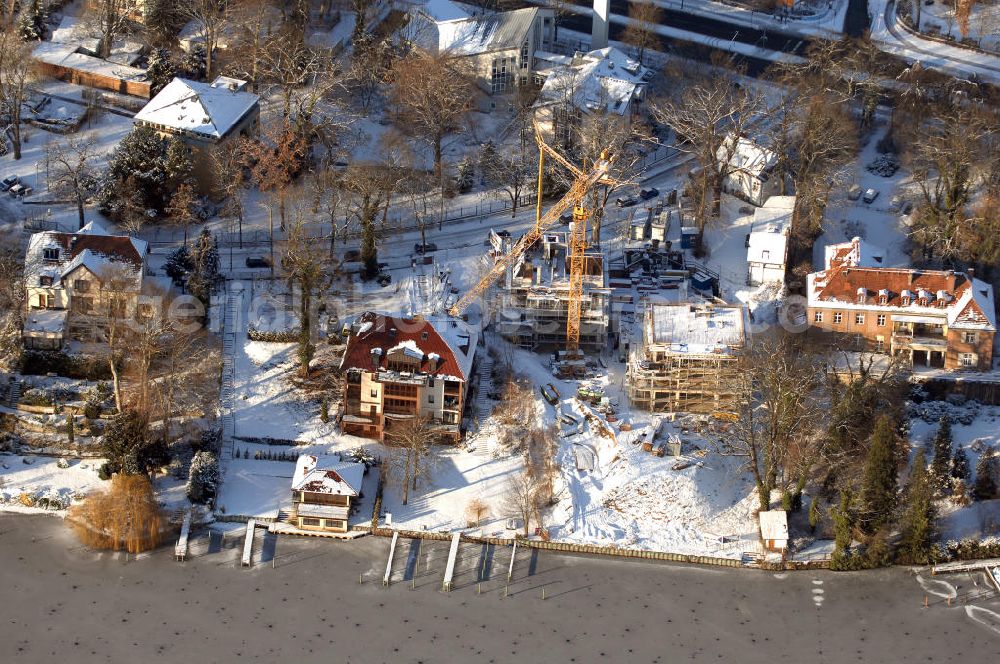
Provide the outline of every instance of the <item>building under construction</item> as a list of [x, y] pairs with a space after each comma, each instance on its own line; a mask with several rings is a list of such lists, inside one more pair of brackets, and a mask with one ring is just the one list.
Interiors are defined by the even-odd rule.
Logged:
[[[524, 348], [564, 348], [567, 343], [567, 324], [570, 296], [570, 270], [567, 232], [544, 232], [540, 239], [512, 265], [498, 291], [498, 331], [513, 343]], [[590, 351], [600, 351], [607, 343], [610, 313], [611, 292], [606, 283], [603, 257], [598, 247], [589, 247], [585, 254], [582, 295], [581, 299], [579, 348]]]
[[637, 408], [658, 412], [726, 413], [735, 411], [736, 395], [735, 389], [740, 370], [740, 358], [745, 347], [748, 324], [745, 307], [705, 303], [675, 304], [652, 303], [647, 305], [640, 323], [642, 330], [640, 347], [631, 348], [626, 382], [630, 401]]

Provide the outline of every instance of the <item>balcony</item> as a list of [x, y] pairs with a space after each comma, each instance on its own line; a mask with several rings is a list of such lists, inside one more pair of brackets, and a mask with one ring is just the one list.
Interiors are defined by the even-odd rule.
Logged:
[[910, 334], [905, 332], [897, 332], [892, 334], [891, 343], [894, 350], [920, 350], [943, 351], [947, 349], [947, 339], [941, 336], [927, 336], [914, 334]]

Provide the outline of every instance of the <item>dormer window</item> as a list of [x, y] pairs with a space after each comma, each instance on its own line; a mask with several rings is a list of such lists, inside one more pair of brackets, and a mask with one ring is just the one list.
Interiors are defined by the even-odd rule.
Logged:
[[59, 249], [56, 247], [47, 247], [43, 249], [43, 260], [48, 261], [59, 261]]
[[389, 334], [390, 338], [395, 338], [397, 332], [396, 328], [392, 328], [389, 330]]
[[913, 295], [911, 291], [906, 290], [901, 293], [901, 302], [902, 306], [906, 307], [911, 305], [913, 299]]
[[421, 339], [422, 341], [426, 341], [428, 339], [429, 335], [427, 331], [423, 331], [421, 334]]
[[881, 305], [887, 305], [889, 298], [889, 293], [888, 289], [880, 289], [878, 297], [878, 303]]
[[863, 287], [859, 287], [857, 291], [857, 304], [865, 304], [867, 297], [867, 289]]

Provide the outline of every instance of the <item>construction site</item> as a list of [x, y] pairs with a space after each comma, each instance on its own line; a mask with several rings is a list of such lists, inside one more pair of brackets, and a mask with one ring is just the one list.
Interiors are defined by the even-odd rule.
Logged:
[[740, 372], [740, 357], [745, 346], [747, 323], [744, 307], [708, 303], [700, 304], [647, 304], [641, 323], [642, 334], [641, 345], [632, 349], [628, 360], [627, 383], [629, 398], [633, 406], [650, 411], [726, 414], [734, 411], [737, 395], [735, 390]]

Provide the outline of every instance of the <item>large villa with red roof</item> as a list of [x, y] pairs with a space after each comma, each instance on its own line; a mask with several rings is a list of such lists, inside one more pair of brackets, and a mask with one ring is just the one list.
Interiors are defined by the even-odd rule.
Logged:
[[853, 335], [868, 349], [907, 356], [913, 367], [934, 367], [949, 370], [991, 370], [996, 322], [992, 287], [969, 273], [946, 270], [927, 270], [882, 267], [882, 252], [855, 238], [851, 241], [827, 247], [825, 270], [808, 275], [808, 320], [811, 327], [824, 331]]
[[345, 376], [341, 426], [346, 433], [383, 441], [398, 423], [418, 417], [425, 417], [442, 439], [457, 442], [461, 436], [461, 424], [478, 338], [477, 334], [460, 320], [448, 318], [433, 320], [422, 318], [408, 319], [367, 312], [356, 319], [351, 329], [341, 367]]

